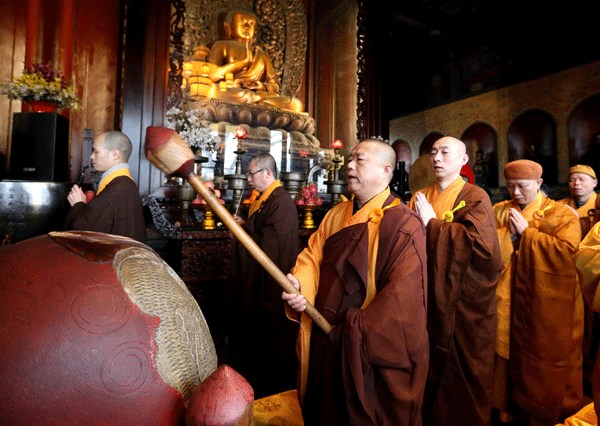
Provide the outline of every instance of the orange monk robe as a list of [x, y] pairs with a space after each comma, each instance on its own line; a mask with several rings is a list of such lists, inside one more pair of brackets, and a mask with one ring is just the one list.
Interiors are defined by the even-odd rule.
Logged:
[[[595, 218], [594, 211], [596, 207], [597, 198], [597, 194], [593, 192], [588, 200], [581, 207], [577, 208], [575, 201], [572, 197], [564, 198], [556, 202], [567, 205], [572, 208], [575, 209], [579, 217], [582, 230], [582, 236], [586, 235], [594, 224], [595, 222]], [[590, 215], [590, 211], [593, 213]]]
[[[518, 204], [511, 200], [501, 202], [494, 205], [503, 262], [503, 270], [498, 285], [498, 326], [496, 351], [499, 356], [508, 360], [509, 388], [510, 397], [522, 409], [531, 415], [552, 421], [558, 421], [560, 414], [571, 414], [580, 407], [582, 396], [582, 359], [581, 346], [583, 331], [583, 300], [572, 257], [580, 240], [581, 230], [577, 216], [572, 209], [547, 198], [539, 192], [536, 199], [521, 211]], [[529, 223], [515, 249], [513, 245], [508, 227], [509, 208], [517, 208]]]
[[[580, 282], [584, 298], [591, 307], [594, 312], [600, 312], [600, 221], [594, 225], [594, 226], [581, 242], [578, 249], [574, 257], [575, 264]], [[592, 379], [594, 394], [594, 402], [595, 406], [600, 407], [600, 350], [597, 354]]]
[[[583, 358], [583, 367], [584, 381], [589, 382], [593, 369], [595, 358], [595, 352], [597, 352], [597, 342], [600, 335], [600, 328], [598, 326], [600, 319], [600, 314], [594, 313], [588, 304], [584, 304], [584, 335], [582, 344]], [[596, 205], [599, 200], [596, 193], [594, 191], [588, 200], [581, 207], [577, 208], [575, 201], [572, 197], [565, 198], [557, 201], [559, 203], [564, 204], [576, 210], [578, 215], [582, 233], [582, 238], [589, 232], [592, 227], [600, 218], [600, 214], [596, 214]]]
[[555, 426], [598, 426], [598, 421], [594, 407], [594, 403], [590, 403], [585, 406], [581, 408], [578, 412], [572, 415], [565, 419], [564, 423]]

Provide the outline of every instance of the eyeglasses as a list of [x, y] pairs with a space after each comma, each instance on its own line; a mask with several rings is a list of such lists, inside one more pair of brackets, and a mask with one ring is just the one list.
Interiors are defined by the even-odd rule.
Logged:
[[250, 177], [254, 177], [254, 175], [265, 170], [264, 168], [262, 169], [260, 169], [253, 172], [247, 171], [246, 176]]

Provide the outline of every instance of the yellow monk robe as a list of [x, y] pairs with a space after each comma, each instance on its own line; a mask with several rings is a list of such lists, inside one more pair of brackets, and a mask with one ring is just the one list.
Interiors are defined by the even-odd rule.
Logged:
[[[331, 209], [325, 216], [317, 231], [312, 234], [309, 240], [308, 245], [299, 255], [295, 265], [291, 272], [301, 282], [301, 292], [309, 303], [314, 304], [318, 288], [323, 249], [327, 238], [346, 227], [369, 221], [369, 241], [368, 252], [369, 264], [367, 292], [367, 302], [374, 297], [375, 282], [373, 277], [375, 264], [374, 260], [377, 254], [376, 242], [378, 241], [378, 233], [379, 221], [369, 219], [383, 211], [381, 207], [390, 194], [389, 187], [368, 202], [357, 212], [353, 216], [353, 200], [340, 203]], [[312, 320], [306, 315], [302, 315], [300, 320], [301, 328], [298, 342], [300, 354], [300, 400], [303, 400], [306, 387], [308, 371], [308, 359], [310, 351], [310, 340], [312, 328]], [[289, 314], [290, 310], [286, 304]]]
[[558, 426], [597, 426], [598, 422], [594, 406], [594, 403], [589, 403], [574, 414], [565, 419], [564, 423], [555, 425]]
[[594, 210], [596, 207], [597, 198], [597, 194], [593, 192], [588, 200], [581, 207], [577, 208], [576, 204], [574, 199], [570, 197], [556, 201], [561, 204], [567, 205], [575, 210], [579, 216], [582, 229], [582, 236], [585, 236], [589, 231], [591, 227], [594, 223], [594, 215], [589, 216], [589, 212]]
[[[539, 192], [536, 199], [522, 210], [513, 200], [497, 203], [494, 207], [502, 255], [503, 269], [497, 288], [498, 310], [497, 354], [509, 362], [509, 374], [513, 385], [509, 390], [512, 400], [521, 408], [530, 414], [550, 420], [558, 419], [560, 414], [570, 414], [580, 407], [582, 395], [582, 363], [581, 345], [583, 333], [583, 301], [572, 257], [580, 240], [581, 230], [577, 216], [572, 209], [547, 198]], [[528, 222], [528, 226], [513, 247], [508, 226], [508, 217], [510, 208], [518, 209]]]
[[[600, 222], [597, 222], [592, 228], [579, 245], [578, 250], [574, 256], [574, 260], [582, 290], [585, 300], [591, 307], [594, 312], [600, 312]], [[596, 356], [596, 360], [592, 376], [592, 380], [594, 392], [594, 400], [595, 406], [600, 407], [600, 368], [599, 351]]]

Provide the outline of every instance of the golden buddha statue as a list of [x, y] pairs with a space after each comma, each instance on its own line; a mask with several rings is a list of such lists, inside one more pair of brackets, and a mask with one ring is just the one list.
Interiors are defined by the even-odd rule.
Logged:
[[251, 11], [239, 9], [234, 9], [228, 12], [224, 22], [224, 28], [227, 39], [215, 41], [209, 50], [206, 46], [199, 46], [195, 48], [193, 60], [184, 64], [184, 75], [188, 80], [191, 99], [215, 99], [280, 108], [294, 112], [303, 112], [303, 104], [298, 98], [280, 95], [279, 77], [270, 59], [260, 46], [254, 44], [255, 33], [258, 20], [257, 16]]

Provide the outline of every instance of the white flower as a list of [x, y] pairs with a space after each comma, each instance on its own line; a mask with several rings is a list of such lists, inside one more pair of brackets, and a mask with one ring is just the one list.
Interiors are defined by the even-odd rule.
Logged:
[[166, 113], [167, 127], [173, 129], [179, 133], [179, 134], [193, 150], [199, 150], [210, 152], [214, 152], [221, 141], [217, 131], [211, 130], [208, 126], [208, 122], [201, 120], [198, 110], [193, 109], [187, 110], [182, 110], [179, 108], [175, 107], [170, 109]]

